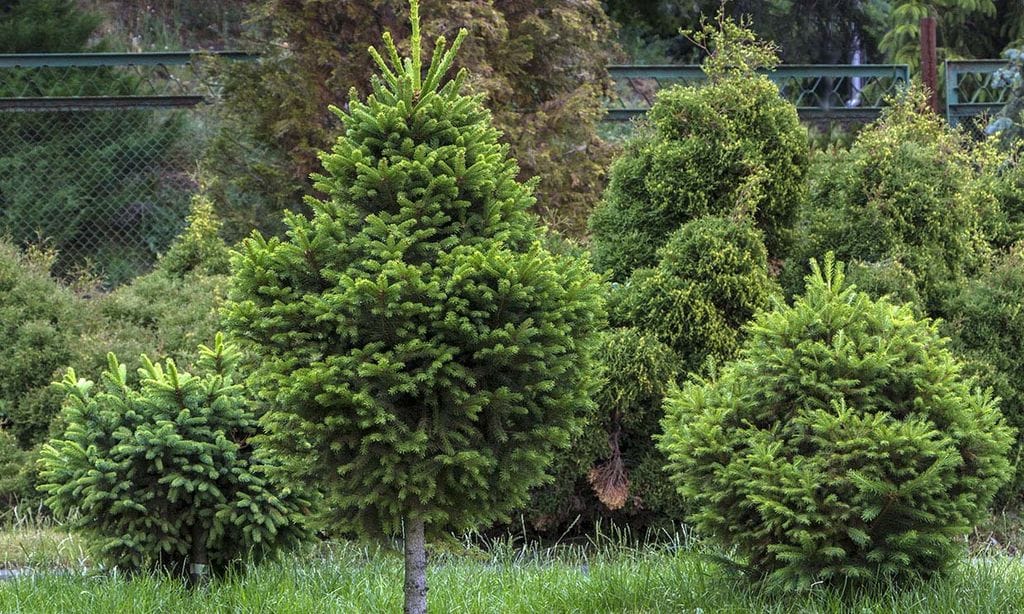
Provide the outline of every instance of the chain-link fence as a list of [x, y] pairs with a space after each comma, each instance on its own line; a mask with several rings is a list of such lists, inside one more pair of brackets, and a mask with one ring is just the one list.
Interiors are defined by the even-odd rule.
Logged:
[[[803, 120], [811, 124], [848, 123], [862, 123], [877, 118], [888, 97], [897, 94], [908, 85], [910, 77], [907, 65], [781, 65], [776, 69], [764, 72], [779, 88], [782, 97], [794, 104]], [[608, 102], [608, 120], [630, 120], [646, 112], [653, 103], [659, 90], [677, 84], [690, 84], [702, 81], [706, 77], [699, 65], [675, 65], [653, 66], [630, 65], [609, 67], [615, 86], [613, 99]]]
[[196, 167], [200, 155], [206, 104], [214, 98], [209, 79], [203, 78], [194, 57], [184, 54], [90, 54], [69, 56], [55, 55], [0, 56], [0, 232], [19, 244], [41, 243], [58, 251], [57, 274], [70, 275], [85, 269], [113, 284], [132, 278], [150, 266], [183, 226], [191, 197], [197, 188]]

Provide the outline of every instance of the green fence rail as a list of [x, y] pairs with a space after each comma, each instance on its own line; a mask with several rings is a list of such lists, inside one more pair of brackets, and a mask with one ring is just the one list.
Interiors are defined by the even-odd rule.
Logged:
[[998, 112], [1008, 101], [1010, 89], [1004, 86], [992, 84], [996, 73], [1007, 66], [1007, 60], [950, 60], [945, 62], [946, 117], [950, 125], [957, 125], [971, 118], [991, 116]]
[[249, 54], [234, 52], [202, 53], [177, 52], [128, 54], [117, 53], [0, 55], [0, 234], [22, 244], [42, 242], [58, 251], [57, 272], [71, 275], [84, 268], [113, 284], [130, 278], [148, 268], [182, 227], [191, 195], [198, 189], [194, 174], [202, 147], [204, 119], [196, 110], [199, 104], [217, 99], [219, 84], [208, 69], [212, 58], [235, 61], [253, 59]]
[[[822, 121], [855, 122], [872, 120], [880, 113], [885, 98], [906, 87], [909, 82], [909, 68], [905, 65], [784, 65], [764, 73], [779, 86], [781, 95], [795, 105], [802, 119], [813, 122]], [[705, 79], [699, 65], [617, 65], [608, 67], [615, 85], [615, 95], [608, 103], [608, 121], [626, 121], [643, 114], [651, 107], [658, 89], [680, 83], [693, 83]]]

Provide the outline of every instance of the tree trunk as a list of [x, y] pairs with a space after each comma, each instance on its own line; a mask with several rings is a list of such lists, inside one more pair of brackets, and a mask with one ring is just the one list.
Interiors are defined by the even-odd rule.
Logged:
[[190, 558], [189, 579], [189, 584], [194, 587], [198, 586], [205, 582], [208, 576], [208, 559], [206, 545], [206, 533], [198, 522], [193, 526]]
[[427, 603], [426, 560], [424, 524], [422, 520], [407, 519], [405, 525], [405, 534], [404, 543], [405, 557], [404, 614], [427, 614]]

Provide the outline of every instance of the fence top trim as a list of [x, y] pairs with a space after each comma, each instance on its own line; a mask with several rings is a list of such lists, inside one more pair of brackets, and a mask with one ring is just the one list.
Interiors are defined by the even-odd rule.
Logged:
[[[847, 64], [843, 65], [829, 64], [782, 64], [773, 69], [762, 69], [757, 72], [769, 74], [775, 73], [787, 75], [809, 71], [813, 71], [813, 76], [823, 76], [844, 75], [859, 76], [896, 73], [904, 74], [909, 72], [909, 66], [905, 64]], [[630, 73], [656, 72], [661, 73], [679, 73], [702, 72], [701, 66], [694, 64], [618, 64], [607, 66], [610, 73], [619, 73], [626, 77]]]
[[194, 50], [192, 51], [124, 53], [120, 52], [0, 54], [0, 68], [81, 67], [132, 66], [185, 65], [200, 57], [210, 56], [242, 61], [259, 59], [259, 54], [233, 50], [221, 51]]
[[183, 96], [168, 95], [164, 96], [103, 96], [81, 97], [36, 97], [14, 98], [0, 97], [0, 112], [9, 111], [26, 111], [31, 112], [54, 111], [119, 109], [140, 108], [162, 108], [193, 107], [206, 101], [202, 96]]

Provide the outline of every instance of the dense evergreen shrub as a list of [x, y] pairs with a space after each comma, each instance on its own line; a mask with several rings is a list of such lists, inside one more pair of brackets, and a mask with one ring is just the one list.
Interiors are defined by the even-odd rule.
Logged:
[[808, 260], [833, 249], [839, 259], [869, 263], [896, 261], [916, 277], [916, 289], [930, 314], [940, 314], [942, 302], [956, 292], [958, 285], [984, 265], [989, 255], [983, 220], [998, 213], [998, 205], [979, 175], [982, 166], [974, 155], [988, 156], [990, 152], [978, 150], [964, 133], [949, 129], [943, 120], [929, 109], [924, 90], [916, 86], [885, 109], [880, 120], [863, 130], [851, 148], [816, 155], [808, 204], [801, 212], [794, 242], [783, 277], [783, 284], [790, 295], [800, 292]]
[[774, 65], [777, 60], [771, 47], [755, 42], [752, 33], [726, 20], [719, 30], [710, 27], [696, 38], [706, 42], [712, 53], [703, 66], [708, 82], [692, 86], [677, 86], [662, 90], [647, 117], [611, 168], [609, 186], [590, 220], [595, 266], [600, 270], [611, 270], [614, 280], [624, 281], [632, 270], [657, 264], [657, 251], [674, 231], [688, 221], [705, 216], [750, 216], [764, 233], [770, 256], [780, 257], [787, 242], [787, 231], [805, 194], [804, 176], [808, 163], [807, 132], [800, 126], [795, 107], [781, 98], [777, 88], [766, 76], [755, 73], [758, 67]]
[[664, 391], [674, 378], [685, 379], [689, 373], [705, 373], [734, 356], [742, 337], [741, 329], [757, 310], [768, 307], [778, 291], [770, 276], [762, 234], [749, 222], [706, 216], [683, 225], [659, 251], [659, 266], [635, 271], [626, 283], [612, 285], [609, 302], [613, 329], [604, 334], [597, 359], [602, 368], [602, 384], [595, 397], [597, 410], [587, 418], [583, 433], [573, 443], [572, 452], [557, 461], [554, 468], [561, 482], [535, 491], [528, 515], [539, 529], [560, 530], [579, 517], [590, 522], [605, 516], [638, 529], [661, 526], [681, 517], [684, 504], [661, 471], [667, 460], [654, 444], [653, 437], [660, 429]]
[[1004, 489], [1000, 501], [1019, 506], [1024, 495], [1024, 474], [1020, 463], [1022, 442], [1024, 437], [1024, 254], [1018, 251], [1011, 254], [982, 276], [967, 283], [948, 307], [946, 331], [952, 338], [952, 347], [967, 363], [967, 372], [977, 376], [982, 384], [991, 388], [1000, 399], [1000, 407], [1009, 424], [1018, 429], [1018, 438], [1009, 456], [1017, 468], [1014, 478]]
[[85, 535], [101, 561], [127, 570], [157, 568], [202, 575], [205, 564], [222, 571], [234, 563], [266, 557], [306, 536], [301, 519], [306, 502], [268, 474], [272, 468], [252, 441], [260, 432], [244, 388], [236, 380], [237, 352], [218, 335], [212, 348], [201, 348], [200, 375], [194, 376], [179, 370], [171, 359], [162, 368], [144, 357], [138, 388], [127, 383], [127, 369], [112, 355], [99, 387], [69, 370], [61, 384], [68, 398], [65, 409], [66, 431], [42, 448], [40, 488], [47, 493], [47, 504], [58, 514], [69, 514], [71, 528]]
[[[592, 459], [587, 476], [590, 485], [602, 504], [610, 510], [622, 509], [629, 514], [650, 517], [679, 517], [682, 512], [680, 502], [671, 489], [666, 493], [664, 487], [666, 480], [660, 470], [665, 463], [664, 457], [655, 447], [652, 434], [657, 432], [662, 416], [661, 405], [666, 389], [680, 371], [676, 354], [651, 334], [635, 328], [621, 328], [605, 333], [598, 357], [605, 371], [602, 385], [595, 396], [598, 412], [596, 422], [589, 427], [598, 433], [603, 444], [600, 454]], [[653, 458], [656, 468], [654, 472], [645, 471]]]
[[57, 373], [68, 365], [74, 353], [79, 329], [78, 318], [78, 304], [72, 292], [51, 278], [49, 272], [55, 257], [53, 253], [35, 249], [22, 253], [10, 243], [0, 242], [0, 349], [0, 426], [18, 440], [23, 447], [44, 439], [53, 411], [40, 411], [37, 401], [48, 397], [47, 387]]
[[16, 506], [24, 506], [35, 507], [41, 500], [41, 496], [36, 490], [36, 473], [34, 465], [38, 454], [38, 448], [24, 449], [13, 435], [4, 430], [0, 430], [0, 506], [4, 509], [10, 509]]
[[[680, 369], [674, 352], [653, 335], [634, 328], [615, 328], [602, 333], [595, 359], [601, 370], [601, 385], [594, 397], [596, 405], [586, 416], [583, 431], [572, 441], [571, 452], [557, 457], [550, 469], [555, 481], [534, 491], [525, 512], [533, 526], [542, 531], [563, 531], [571, 524], [586, 526], [607, 515], [623, 523], [648, 525], [665, 518], [679, 518], [682, 512], [681, 501], [660, 471], [666, 460], [655, 447], [652, 434], [658, 431], [662, 413], [661, 407], [665, 391]], [[655, 471], [648, 471], [648, 465], [653, 465]]]
[[614, 323], [634, 326], [652, 334], [677, 354], [683, 372], [700, 372], [712, 364], [731, 358], [738, 347], [742, 327], [758, 309], [768, 307], [777, 289], [769, 274], [767, 255], [761, 233], [748, 222], [716, 217], [703, 217], [687, 223], [669, 237], [668, 241], [658, 252], [659, 262], [655, 268], [636, 270], [620, 292], [614, 293], [611, 305], [611, 316]]
[[136, 358], [143, 353], [155, 352], [172, 359], [182, 368], [189, 369], [198, 357], [197, 346], [205, 340], [213, 338], [219, 327], [219, 309], [226, 295], [230, 251], [219, 235], [221, 224], [204, 195], [193, 198], [192, 212], [188, 218], [188, 226], [164, 254], [153, 271], [109, 292], [98, 292], [87, 298], [88, 324], [82, 335], [83, 352], [72, 364], [81, 373], [95, 378], [107, 364], [100, 359], [109, 352], [131, 358], [128, 362], [130, 374], [138, 365]]
[[586, 259], [547, 251], [536, 220], [527, 210], [534, 203], [530, 187], [517, 181], [518, 171], [480, 99], [462, 94], [466, 73], [445, 80], [465, 31], [450, 48], [439, 39], [428, 67], [422, 66], [417, 3], [413, 1], [412, 57], [401, 61], [390, 35], [385, 35], [385, 60], [374, 50], [381, 74], [366, 102], [354, 94], [345, 112], [336, 110], [346, 129], [324, 161], [316, 187], [328, 198], [309, 201], [314, 216], [289, 215], [287, 239], [250, 237], [234, 262], [236, 273], [226, 317], [231, 330], [260, 358], [256, 381], [273, 406], [264, 417], [271, 430], [269, 439], [299, 482], [325, 490], [327, 518], [337, 527], [370, 535], [405, 533], [408, 612], [425, 608], [424, 534], [472, 528], [502, 519], [526, 501], [530, 488], [543, 481], [548, 463], [568, 444], [596, 382], [590, 358], [603, 313], [601, 288]]
[[875, 299], [887, 297], [894, 303], [906, 303], [917, 315], [924, 315], [924, 302], [918, 290], [917, 276], [897, 260], [887, 259], [873, 262], [852, 262], [848, 265], [845, 273], [847, 281], [861, 292]]
[[994, 202], [991, 208], [995, 211], [983, 219], [983, 226], [991, 242], [996, 249], [1005, 253], [1015, 244], [1024, 240], [1024, 147], [1019, 151], [1011, 152], [1006, 155], [991, 155], [980, 161], [984, 163], [982, 176], [983, 188]]
[[752, 572], [794, 588], [807, 588], [818, 582], [857, 582], [876, 578], [927, 575], [947, 567], [963, 547], [963, 537], [985, 514], [994, 494], [1011, 474], [1006, 456], [1012, 437], [991, 395], [972, 390], [933, 322], [916, 318], [908, 307], [875, 300], [845, 284], [842, 267], [828, 258], [822, 270], [813, 264], [804, 296], [756, 317], [740, 356], [711, 381], [697, 381], [669, 394], [661, 448], [667, 453], [672, 478], [694, 509], [692, 518], [700, 531], [737, 550]]

